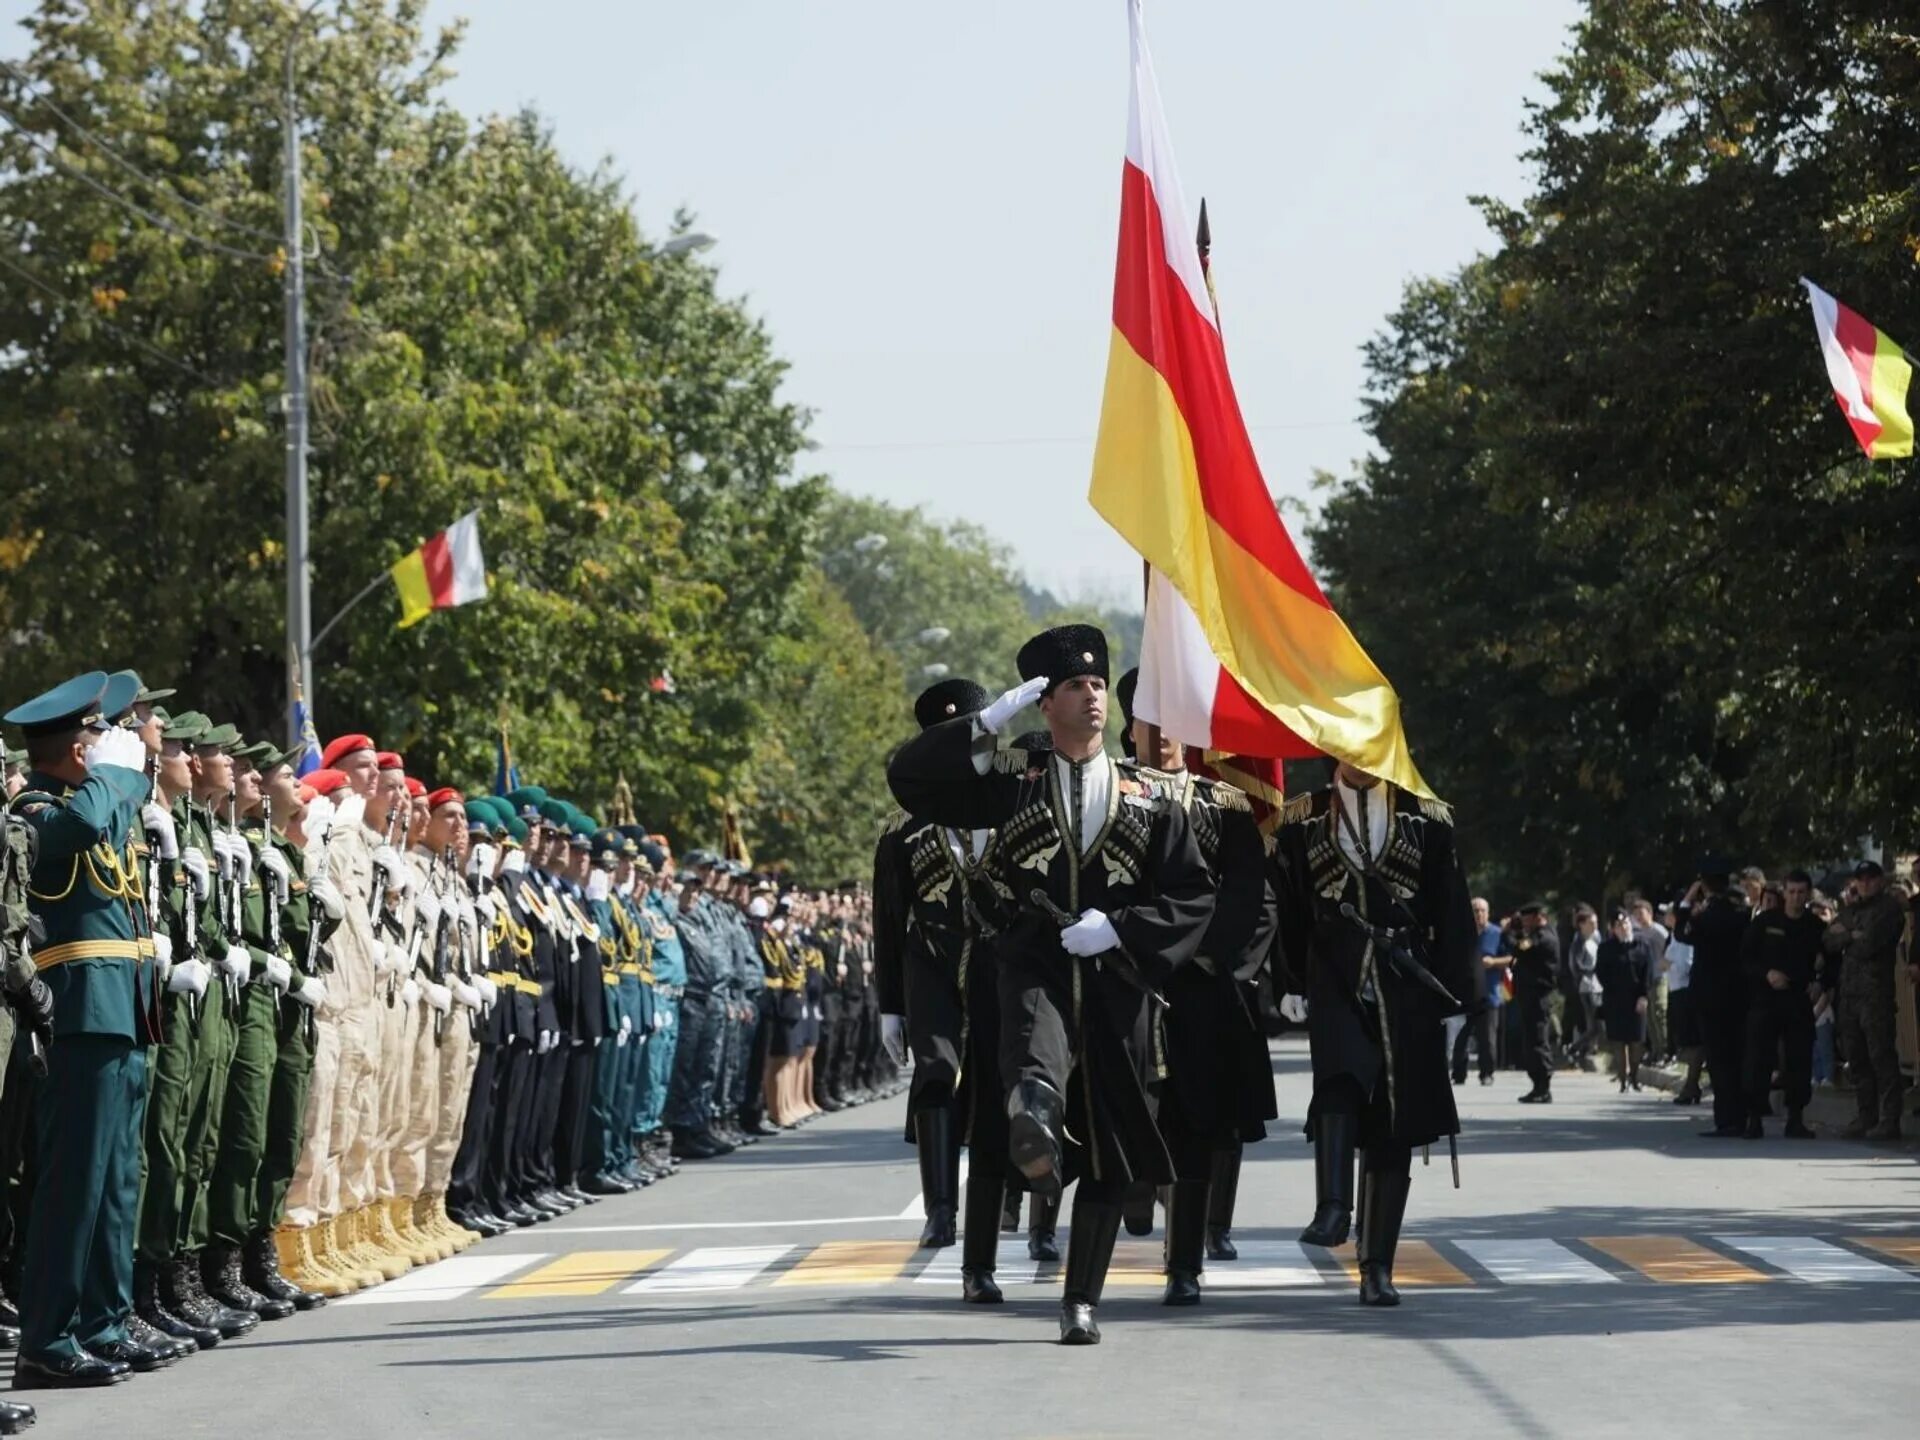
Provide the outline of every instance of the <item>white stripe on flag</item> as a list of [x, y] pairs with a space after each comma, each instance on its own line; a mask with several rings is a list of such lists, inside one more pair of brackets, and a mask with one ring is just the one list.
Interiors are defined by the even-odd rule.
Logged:
[[1837, 337], [1838, 303], [1835, 298], [1803, 276], [1801, 282], [1808, 292], [1824, 361], [1833, 387], [1846, 413], [1856, 420], [1878, 424], [1878, 419], [1868, 402], [1861, 387], [1859, 376], [1846, 349]]
[[1211, 749], [1213, 710], [1222, 669], [1193, 610], [1165, 576], [1156, 570], [1150, 576], [1140, 664], [1134, 704], [1136, 717], [1159, 726], [1167, 736], [1184, 744]]
[[1209, 325], [1215, 324], [1212, 302], [1199, 261], [1195, 226], [1190, 222], [1161, 105], [1155, 74], [1145, 35], [1140, 0], [1128, 0], [1132, 80], [1126, 158], [1144, 173], [1161, 217], [1164, 247], [1169, 265], [1180, 278], [1201, 318]]
[[485, 569], [477, 523], [477, 510], [463, 516], [447, 529], [446, 538], [451, 566], [451, 591], [446, 604], [456, 606], [483, 599], [487, 592]]

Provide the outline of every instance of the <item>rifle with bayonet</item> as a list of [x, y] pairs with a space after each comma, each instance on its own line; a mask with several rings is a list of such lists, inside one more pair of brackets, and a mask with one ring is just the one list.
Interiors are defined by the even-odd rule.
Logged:
[[[229, 946], [244, 938], [244, 883], [241, 877], [241, 862], [237, 849], [226, 887], [228, 918], [224, 926]], [[227, 820], [230, 843], [238, 847], [247, 847], [247, 843], [237, 824], [237, 796], [235, 790], [229, 790], [227, 797]], [[222, 969], [223, 985], [236, 1018], [241, 1000], [241, 980]]]

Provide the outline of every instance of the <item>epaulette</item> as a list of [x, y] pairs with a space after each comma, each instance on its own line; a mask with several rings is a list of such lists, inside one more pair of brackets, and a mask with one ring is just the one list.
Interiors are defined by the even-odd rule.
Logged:
[[991, 766], [996, 773], [1005, 774], [1023, 774], [1029, 767], [1029, 752], [1022, 748], [1009, 748], [995, 752]]
[[1426, 818], [1451, 826], [1454, 822], [1452, 809], [1441, 800], [1422, 797], [1418, 797], [1418, 805], [1421, 812]]
[[1311, 791], [1288, 799], [1282, 809], [1279, 823], [1283, 825], [1301, 824], [1309, 820], [1312, 815], [1314, 796]]
[[1225, 810], [1251, 814], [1251, 806], [1249, 798], [1245, 792], [1227, 782], [1217, 780], [1209, 781], [1211, 788], [1211, 800], [1216, 807]]
[[882, 839], [899, 831], [910, 818], [906, 811], [899, 809], [895, 809], [884, 822], [877, 838]]

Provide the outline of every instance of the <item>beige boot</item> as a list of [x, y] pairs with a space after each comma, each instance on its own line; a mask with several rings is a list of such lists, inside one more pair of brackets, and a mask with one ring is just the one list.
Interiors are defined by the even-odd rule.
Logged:
[[459, 1253], [468, 1248], [470, 1242], [463, 1233], [456, 1230], [438, 1208], [436, 1195], [424, 1194], [415, 1202], [414, 1221], [416, 1228], [440, 1241], [455, 1253]]
[[437, 1247], [423, 1244], [421, 1238], [412, 1233], [410, 1225], [402, 1228], [412, 1202], [394, 1197], [378, 1202], [376, 1221], [381, 1244], [385, 1248], [403, 1258], [414, 1268], [430, 1264], [440, 1258]]
[[314, 1233], [309, 1227], [289, 1227], [283, 1225], [276, 1230], [274, 1239], [281, 1272], [290, 1282], [303, 1289], [333, 1298], [352, 1293], [356, 1288], [349, 1279], [321, 1265], [313, 1250]]
[[350, 1213], [324, 1222], [317, 1240], [316, 1258], [357, 1290], [380, 1284], [385, 1276], [356, 1252]]
[[414, 1267], [398, 1235], [393, 1231], [385, 1201], [375, 1200], [356, 1213], [356, 1231], [363, 1241], [370, 1261], [388, 1280], [400, 1278]]
[[446, 1208], [445, 1193], [437, 1193], [432, 1198], [434, 1214], [438, 1222], [451, 1236], [459, 1249], [465, 1250], [485, 1238], [481, 1233], [469, 1229], [452, 1219]]

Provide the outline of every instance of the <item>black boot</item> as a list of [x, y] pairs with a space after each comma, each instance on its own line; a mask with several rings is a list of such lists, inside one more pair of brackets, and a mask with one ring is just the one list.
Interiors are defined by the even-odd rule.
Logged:
[[1211, 1158], [1206, 1231], [1206, 1259], [1216, 1261], [1236, 1261], [1239, 1253], [1231, 1240], [1231, 1231], [1244, 1148], [1237, 1143], [1230, 1148], [1215, 1151]]
[[1360, 1197], [1360, 1227], [1357, 1242], [1357, 1255], [1361, 1276], [1359, 1298], [1362, 1305], [1390, 1307], [1400, 1304], [1400, 1295], [1393, 1283], [1392, 1270], [1411, 1182], [1409, 1173], [1362, 1171]]
[[1021, 1191], [1011, 1185], [1006, 1187], [1000, 1225], [1000, 1229], [1006, 1233], [1016, 1233], [1020, 1230]]
[[156, 1359], [153, 1368], [163, 1368], [197, 1352], [198, 1346], [190, 1340], [175, 1339], [160, 1331], [134, 1312], [125, 1317], [124, 1326], [129, 1346], [136, 1351], [143, 1351]]
[[1063, 1189], [1063, 1155], [1061, 1140], [1065, 1103], [1061, 1095], [1043, 1080], [1023, 1079], [1008, 1096], [1010, 1158], [1014, 1166], [1026, 1178], [1036, 1199], [1043, 1197], [1058, 1201]]
[[1302, 1233], [1299, 1242], [1331, 1248], [1345, 1243], [1351, 1233], [1353, 1172], [1358, 1117], [1346, 1112], [1322, 1113], [1316, 1115], [1314, 1131], [1317, 1204], [1312, 1222]]
[[251, 1312], [263, 1320], [276, 1320], [290, 1317], [295, 1311], [291, 1302], [271, 1298], [260, 1294], [247, 1285], [241, 1274], [240, 1254], [237, 1248], [211, 1242], [202, 1256], [202, 1277], [207, 1293], [217, 1303], [238, 1310]]
[[1786, 1125], [1783, 1133], [1786, 1138], [1807, 1139], [1817, 1138], [1814, 1131], [1805, 1124], [1803, 1110], [1799, 1108], [1788, 1108]]
[[1200, 1279], [1204, 1238], [1208, 1228], [1208, 1183], [1200, 1181], [1178, 1181], [1171, 1187], [1167, 1207], [1167, 1268], [1163, 1303], [1168, 1306], [1192, 1306], [1201, 1303]]
[[1122, 1206], [1118, 1201], [1088, 1200], [1083, 1192], [1076, 1197], [1071, 1226], [1060, 1319], [1060, 1343], [1064, 1345], [1094, 1345], [1100, 1343], [1100, 1331], [1095, 1317], [1122, 1218]]
[[962, 1258], [962, 1299], [970, 1304], [1000, 1304], [1004, 1298], [994, 1278], [999, 1238], [998, 1223], [1003, 1185], [1000, 1175], [972, 1175], [967, 1183]]
[[1143, 1184], [1136, 1184], [1128, 1187], [1123, 1206], [1123, 1218], [1127, 1234], [1136, 1237], [1145, 1237], [1153, 1232], [1156, 1195], [1154, 1187]]
[[12, 1435], [20, 1433], [34, 1424], [37, 1418], [37, 1414], [33, 1406], [16, 1402], [0, 1401], [0, 1435]]
[[194, 1324], [173, 1312], [161, 1299], [158, 1268], [136, 1260], [134, 1275], [134, 1313], [163, 1334], [192, 1347], [189, 1351], [213, 1348], [221, 1338], [218, 1330]]
[[212, 1299], [203, 1288], [199, 1255], [188, 1251], [171, 1262], [163, 1281], [165, 1288], [163, 1296], [171, 1310], [193, 1324], [215, 1330], [221, 1338], [230, 1339], [250, 1332], [258, 1326], [260, 1317], [248, 1310], [235, 1309]]
[[1030, 1197], [1029, 1210], [1028, 1252], [1031, 1260], [1043, 1263], [1057, 1263], [1060, 1259], [1056, 1238], [1057, 1221], [1061, 1203], [1058, 1197], [1047, 1199], [1036, 1194]]
[[956, 1240], [957, 1184], [957, 1159], [953, 1135], [953, 1115], [950, 1105], [934, 1105], [918, 1111], [914, 1116], [915, 1134], [926, 1221], [919, 1244], [923, 1248], [942, 1248], [952, 1246]]
[[241, 1250], [242, 1277], [248, 1287], [267, 1298], [291, 1304], [297, 1311], [308, 1311], [324, 1305], [327, 1297], [316, 1292], [308, 1292], [288, 1280], [279, 1270], [275, 1243], [270, 1233], [255, 1234]]

